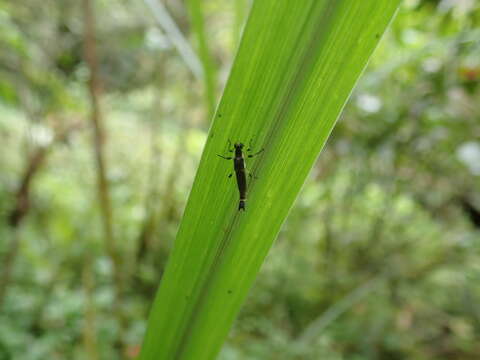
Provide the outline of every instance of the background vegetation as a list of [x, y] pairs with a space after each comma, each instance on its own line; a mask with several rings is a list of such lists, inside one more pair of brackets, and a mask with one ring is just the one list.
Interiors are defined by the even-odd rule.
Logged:
[[[0, 223], [0, 359], [98, 359], [133, 358], [138, 354], [149, 310], [170, 250], [206, 137], [212, 112], [225, 82], [249, 7], [249, 0], [168, 1], [164, 2], [84, 1], [0, 0]], [[378, 48], [284, 226], [220, 355], [220, 359], [477, 359], [480, 352], [479, 230], [480, 226], [480, 4], [467, 0], [407, 0]], [[97, 18], [93, 28], [89, 13]]]

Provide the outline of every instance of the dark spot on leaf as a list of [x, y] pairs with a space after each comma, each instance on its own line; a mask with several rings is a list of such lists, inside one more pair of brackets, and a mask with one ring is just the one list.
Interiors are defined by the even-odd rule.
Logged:
[[229, 289], [227, 292], [228, 294], [232, 294], [233, 291]]

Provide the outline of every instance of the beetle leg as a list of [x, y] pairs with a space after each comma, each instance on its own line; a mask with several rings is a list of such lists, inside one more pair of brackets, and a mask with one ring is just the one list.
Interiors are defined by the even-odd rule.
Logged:
[[264, 149], [261, 149], [261, 150], [254, 154], [248, 155], [246, 156], [249, 158], [251, 158], [258, 155], [264, 151]]
[[251, 138], [249, 142], [249, 144], [247, 150], [247, 151], [251, 151], [252, 147], [253, 147], [252, 144], [253, 138]]

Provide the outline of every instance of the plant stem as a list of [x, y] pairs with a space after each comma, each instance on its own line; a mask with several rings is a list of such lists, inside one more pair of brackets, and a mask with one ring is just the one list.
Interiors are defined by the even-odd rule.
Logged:
[[119, 332], [116, 347], [123, 349], [123, 336], [126, 326], [121, 307], [121, 302], [123, 298], [123, 280], [121, 265], [121, 258], [116, 245], [113, 227], [113, 219], [109, 188], [109, 184], [107, 178], [107, 168], [104, 151], [105, 131], [103, 125], [103, 121], [100, 103], [101, 93], [102, 92], [98, 68], [98, 60], [96, 50], [96, 40], [94, 12], [91, 0], [83, 0], [83, 7], [85, 20], [84, 39], [84, 54], [90, 73], [88, 85], [91, 109], [90, 118], [93, 131], [93, 143], [96, 166], [97, 181], [99, 201], [102, 217], [106, 249], [108, 255], [113, 265], [113, 272], [115, 292], [115, 298], [113, 306], [113, 310], [119, 326]]

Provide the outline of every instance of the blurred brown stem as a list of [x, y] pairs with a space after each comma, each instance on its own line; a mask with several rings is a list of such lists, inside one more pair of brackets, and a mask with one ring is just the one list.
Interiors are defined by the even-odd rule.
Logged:
[[80, 126], [76, 123], [57, 133], [52, 141], [46, 145], [37, 147], [27, 164], [19, 183], [20, 184], [16, 192], [14, 205], [7, 217], [8, 221], [8, 226], [11, 228], [13, 235], [4, 258], [2, 261], [3, 267], [0, 277], [0, 308], [4, 302], [11, 277], [11, 273], [17, 256], [20, 244], [20, 239], [19, 228], [30, 208], [30, 199], [32, 183], [35, 176], [44, 163], [48, 153], [55, 143], [62, 142], [69, 136], [71, 132]]
[[18, 228], [20, 224], [26, 215], [30, 207], [30, 190], [33, 177], [44, 162], [48, 151], [50, 147], [43, 146], [36, 149], [36, 150], [28, 163], [18, 189], [15, 195], [15, 205], [8, 217], [9, 226], [14, 229]]
[[114, 236], [112, 218], [112, 210], [109, 192], [109, 186], [106, 174], [106, 165], [104, 151], [104, 142], [105, 136], [100, 105], [100, 99], [102, 90], [100, 83], [96, 47], [96, 41], [94, 11], [91, 0], [84, 0], [83, 5], [85, 26], [84, 33], [84, 56], [90, 72], [90, 76], [88, 84], [91, 109], [90, 117], [93, 130], [93, 142], [94, 152], [97, 170], [97, 179], [99, 203], [102, 215], [106, 249], [113, 266], [113, 271], [115, 291], [115, 300], [113, 306], [113, 310], [118, 322], [120, 331], [116, 346], [123, 350], [123, 335], [126, 326], [121, 308], [121, 303], [123, 296], [123, 280], [120, 255], [117, 250]]

